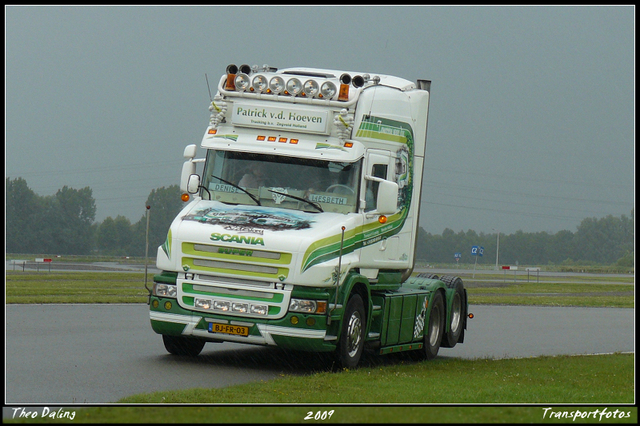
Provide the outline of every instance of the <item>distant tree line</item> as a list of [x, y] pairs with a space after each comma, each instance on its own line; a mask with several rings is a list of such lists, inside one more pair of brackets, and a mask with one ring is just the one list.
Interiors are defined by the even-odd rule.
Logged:
[[[126, 256], [144, 256], [146, 245], [146, 213], [142, 213], [141, 218], [134, 223], [124, 216], [108, 217], [100, 223], [95, 222], [96, 207], [91, 188], [87, 187], [77, 190], [65, 186], [52, 196], [40, 196], [34, 193], [23, 178], [10, 179], [6, 177], [6, 253], [33, 253], [65, 255], [85, 255], [96, 254]], [[140, 207], [142, 212], [146, 206], [150, 206], [149, 225], [149, 256], [155, 257], [158, 246], [164, 243], [170, 223], [183, 206], [178, 185], [151, 190], [146, 203]]]
[[[135, 224], [124, 216], [108, 217], [99, 223], [95, 222], [96, 207], [91, 188], [73, 189], [65, 186], [51, 196], [39, 196], [32, 191], [23, 178], [6, 179], [6, 253], [34, 253], [68, 255], [83, 255], [96, 254], [126, 256], [144, 256], [146, 243], [146, 216], [144, 212]], [[585, 218], [574, 232], [564, 230], [554, 234], [544, 232], [526, 233], [519, 231], [513, 234], [499, 236], [499, 264], [504, 265], [533, 265], [560, 264], [568, 262], [585, 262], [634, 266], [634, 223], [632, 211], [630, 216], [595, 218]], [[497, 234], [476, 233], [472, 230], [456, 232], [447, 228], [439, 235], [430, 234], [420, 227], [418, 236], [416, 258], [421, 261], [431, 263], [454, 263], [454, 253], [462, 253], [461, 263], [472, 263], [476, 260], [471, 254], [471, 246], [484, 246], [484, 254], [477, 263], [496, 264]], [[169, 226], [183, 206], [178, 185], [151, 190], [145, 205], [150, 206], [149, 241], [149, 255], [154, 258], [158, 246], [164, 243]]]
[[498, 243], [498, 234], [479, 234], [472, 230], [456, 232], [446, 228], [441, 235], [433, 235], [420, 228], [417, 244], [417, 258], [428, 263], [455, 263], [454, 254], [461, 253], [460, 263], [474, 263], [476, 259], [471, 254], [472, 246], [484, 247], [483, 257], [478, 258], [478, 264], [496, 264], [496, 250], [499, 243], [498, 258], [499, 265], [555, 265], [579, 263], [612, 264], [628, 267], [634, 266], [634, 223], [632, 210], [630, 218], [624, 215], [617, 217], [610, 215], [603, 218], [583, 218], [575, 233], [565, 230], [552, 234], [545, 232], [527, 233], [520, 231], [508, 235], [500, 234]]

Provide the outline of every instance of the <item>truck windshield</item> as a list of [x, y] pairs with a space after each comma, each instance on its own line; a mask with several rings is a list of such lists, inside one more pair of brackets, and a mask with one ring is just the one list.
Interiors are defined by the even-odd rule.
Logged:
[[357, 211], [358, 189], [362, 161], [348, 163], [230, 151], [222, 151], [208, 150], [203, 179], [204, 183], [203, 198], [230, 204], [257, 205], [314, 212], [330, 212], [349, 213]]

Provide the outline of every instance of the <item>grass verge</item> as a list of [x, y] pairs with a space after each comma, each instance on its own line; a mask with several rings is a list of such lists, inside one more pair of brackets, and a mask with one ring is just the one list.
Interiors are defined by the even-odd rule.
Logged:
[[[45, 303], [147, 303], [148, 291], [144, 288], [144, 273], [94, 272], [55, 272], [51, 273], [39, 272], [19, 272], [7, 271], [5, 276], [6, 286], [6, 303], [32, 303], [36, 304]], [[152, 282], [147, 285], [152, 286]]]
[[[593, 356], [568, 356], [497, 360], [466, 360], [442, 358], [422, 363], [400, 361], [394, 365], [342, 371], [338, 373], [323, 372], [305, 376], [285, 376], [278, 379], [216, 389], [192, 389], [136, 395], [120, 400], [117, 405], [77, 409], [76, 422], [89, 423], [374, 423], [540, 423], [573, 422], [570, 416], [579, 416], [599, 410], [613, 414], [617, 410], [624, 418], [605, 417], [606, 422], [637, 423], [637, 408], [629, 405], [634, 403], [634, 354], [613, 354]], [[603, 423], [594, 416], [590, 419], [578, 418], [578, 422]], [[57, 422], [46, 418], [39, 422]]]
[[441, 358], [428, 362], [399, 362], [393, 365], [344, 370], [338, 373], [321, 372], [306, 376], [285, 376], [275, 380], [258, 382], [224, 388], [192, 389], [136, 395], [119, 401], [123, 403], [260, 403], [328, 404], [345, 403], [368, 404], [390, 403], [395, 404], [512, 404], [535, 403], [559, 404], [578, 403], [608, 403], [615, 404], [634, 403], [634, 354], [615, 354], [594, 356], [565, 356], [494, 360], [488, 359], [472, 360]]
[[[143, 273], [115, 272], [29, 272], [7, 271], [5, 276], [6, 284], [6, 303], [147, 303], [147, 298]], [[579, 282], [504, 283], [500, 281], [474, 281], [470, 280], [465, 282], [471, 304], [501, 304], [524, 305], [608, 307], [634, 308], [634, 286], [630, 284], [602, 284], [597, 281], [585, 283]], [[152, 277], [148, 277], [148, 286], [152, 285]], [[579, 281], [585, 278], [574, 278]]]

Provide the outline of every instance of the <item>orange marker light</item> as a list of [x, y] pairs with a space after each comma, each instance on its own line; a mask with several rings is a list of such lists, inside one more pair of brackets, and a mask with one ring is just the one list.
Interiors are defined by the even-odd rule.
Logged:
[[260, 141], [265, 141], [266, 137], [267, 136], [257, 136], [257, 140]]
[[188, 193], [183, 193], [181, 196], [182, 201], [185, 202], [189, 201], [190, 197]]
[[353, 147], [353, 142], [345, 142], [344, 147], [349, 148]]
[[217, 133], [217, 129], [211, 128], [208, 130], [208, 134], [215, 134]]
[[274, 136], [269, 136], [268, 139], [269, 142], [274, 142], [276, 141], [276, 137]]
[[379, 223], [383, 224], [387, 222], [387, 217], [384, 215], [380, 215], [378, 219]]
[[349, 85], [347, 84], [340, 84], [338, 99], [340, 101], [347, 101], [349, 98]]
[[227, 67], [226, 71], [227, 75], [227, 80], [225, 85], [225, 89], [228, 90], [234, 91], [236, 90], [235, 86], [235, 82], [236, 74], [238, 71], [238, 67], [232, 64]]
[[298, 144], [299, 140], [297, 139], [291, 139], [290, 142], [292, 144]]
[[280, 137], [278, 140], [278, 142], [285, 143], [286, 143], [288, 138], [284, 137]]

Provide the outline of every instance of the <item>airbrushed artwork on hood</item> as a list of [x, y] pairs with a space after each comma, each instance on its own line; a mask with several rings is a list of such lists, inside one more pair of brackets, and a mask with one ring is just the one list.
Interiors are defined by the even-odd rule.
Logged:
[[280, 210], [272, 209], [252, 209], [240, 208], [232, 209], [226, 208], [223, 210], [212, 207], [207, 207], [192, 212], [184, 216], [182, 219], [223, 226], [227, 230], [245, 232], [252, 232], [252, 230], [262, 230], [266, 229], [274, 231], [287, 230], [298, 230], [310, 228], [313, 222], [297, 214], [287, 213]]

